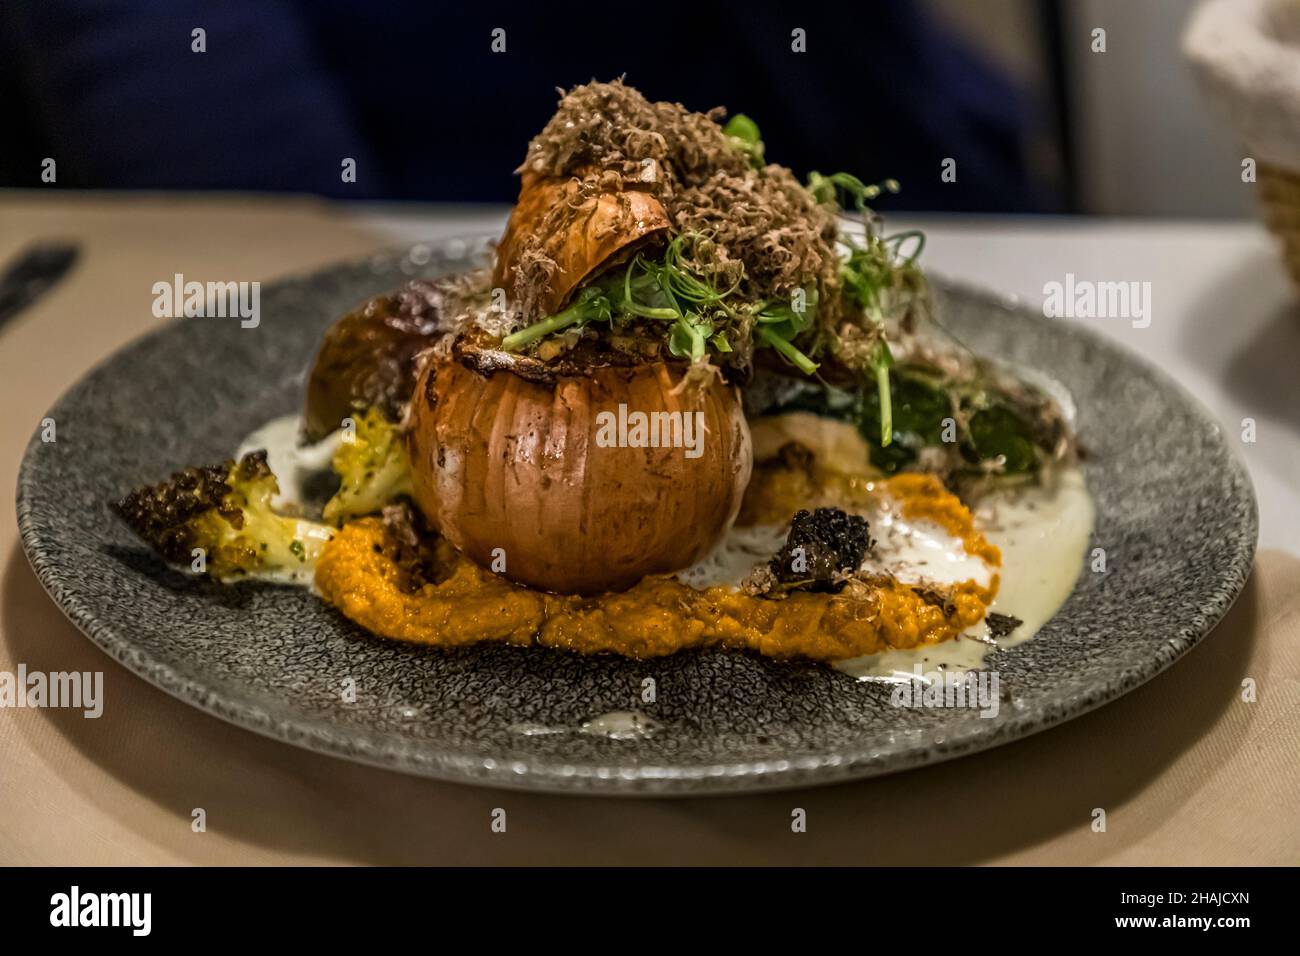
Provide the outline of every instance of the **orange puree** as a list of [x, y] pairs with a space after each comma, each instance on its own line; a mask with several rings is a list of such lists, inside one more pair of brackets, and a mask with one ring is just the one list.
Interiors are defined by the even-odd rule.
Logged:
[[[699, 591], [670, 576], [650, 576], [623, 592], [588, 598], [546, 594], [516, 585], [469, 560], [444, 541], [437, 542], [433, 582], [409, 591], [382, 522], [370, 517], [347, 524], [326, 547], [316, 566], [315, 585], [343, 614], [376, 634], [423, 644], [454, 646], [489, 640], [562, 648], [582, 653], [613, 652], [636, 658], [656, 657], [687, 648], [713, 646], [752, 650], [770, 657], [830, 661], [948, 640], [980, 621], [997, 590], [996, 574], [987, 588], [970, 581], [926, 595], [886, 577], [853, 581], [839, 594], [792, 592], [782, 600], [753, 596], [720, 585]], [[860, 504], [887, 493], [910, 519], [930, 519], [964, 542], [967, 551], [998, 567], [1001, 555], [974, 528], [970, 512], [932, 476], [906, 475], [875, 482], [821, 473], [811, 479], [816, 487], [798, 487], [792, 469], [778, 467], [755, 474], [741, 519], [785, 523], [796, 508], [825, 503]]]

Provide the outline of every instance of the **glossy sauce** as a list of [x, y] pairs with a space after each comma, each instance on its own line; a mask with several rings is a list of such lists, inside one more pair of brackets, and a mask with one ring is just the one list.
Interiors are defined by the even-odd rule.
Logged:
[[287, 514], [300, 513], [304, 503], [304, 488], [311, 476], [329, 469], [333, 456], [341, 441], [342, 431], [337, 431], [317, 444], [299, 446], [302, 424], [302, 418], [295, 413], [270, 420], [247, 436], [240, 444], [235, 458], [256, 450], [266, 450], [268, 464], [277, 479], [280, 491], [272, 500], [274, 508]]
[[959, 671], [977, 669], [994, 649], [1014, 646], [1034, 637], [1067, 600], [1083, 567], [1096, 513], [1080, 468], [1074, 467], [1060, 471], [1043, 485], [998, 492], [979, 504], [975, 510], [976, 524], [1002, 552], [1001, 586], [990, 610], [1019, 618], [1023, 623], [1009, 634], [994, 640], [984, 623], [958, 639], [913, 650], [898, 650], [835, 663], [838, 669], [861, 678], [891, 680], [912, 679], [917, 663], [925, 674], [940, 669]]

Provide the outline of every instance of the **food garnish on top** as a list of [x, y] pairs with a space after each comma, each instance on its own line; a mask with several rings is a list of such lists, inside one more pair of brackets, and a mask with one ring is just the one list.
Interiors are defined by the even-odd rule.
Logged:
[[806, 186], [787, 168], [767, 161], [757, 125], [741, 114], [722, 125], [723, 110], [695, 113], [676, 103], [653, 103], [621, 81], [578, 86], [563, 97], [553, 118], [530, 144], [521, 168], [522, 190], [498, 254], [493, 280], [505, 289], [516, 328], [500, 343], [507, 352], [533, 348], [540, 342], [578, 343], [573, 331], [591, 326], [606, 333], [608, 347], [642, 349], [647, 341], [660, 345], [662, 353], [690, 361], [693, 374], [722, 369], [732, 381], [749, 379], [757, 351], [769, 349], [803, 373], [812, 375], [824, 355], [851, 372], [882, 374], [889, 361], [884, 325], [905, 320], [926, 293], [911, 258], [897, 255], [906, 237], [881, 238], [870, 215], [860, 239], [839, 230], [840, 201], [859, 213], [880, 190], [848, 174], [812, 175]]

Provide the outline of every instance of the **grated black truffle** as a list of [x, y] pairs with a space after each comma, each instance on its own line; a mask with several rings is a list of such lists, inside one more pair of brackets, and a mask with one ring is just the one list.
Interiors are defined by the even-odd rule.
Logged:
[[866, 519], [859, 515], [847, 513], [839, 508], [818, 508], [811, 512], [802, 509], [794, 515], [785, 545], [772, 559], [769, 566], [777, 581], [788, 589], [796, 587], [818, 592], [838, 593], [844, 586], [846, 576], [857, 570], [873, 544]]
[[[834, 210], [818, 202], [789, 169], [772, 163], [757, 167], [722, 129], [723, 108], [697, 113], [677, 103], [648, 101], [639, 91], [619, 79], [576, 86], [563, 95], [552, 118], [530, 144], [518, 172], [534, 176], [575, 178], [580, 197], [629, 188], [643, 189], [661, 201], [676, 233], [696, 233], [709, 241], [690, 246], [689, 266], [724, 289], [737, 284], [740, 301], [787, 300], [799, 287], [815, 287], [822, 321], [829, 325], [838, 315], [840, 299], [839, 258], [836, 251], [838, 228]], [[543, 250], [545, 236], [558, 229], [563, 216], [583, 207], [575, 202], [559, 210], [526, 243], [515, 295], [527, 301], [532, 287], [544, 287], [557, 266]], [[653, 162], [654, 176], [647, 181], [642, 175], [645, 162]]]

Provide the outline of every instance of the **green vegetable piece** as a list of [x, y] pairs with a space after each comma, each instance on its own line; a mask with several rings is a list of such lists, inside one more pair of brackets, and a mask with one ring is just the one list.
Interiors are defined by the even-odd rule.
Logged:
[[404, 440], [396, 425], [386, 420], [378, 410], [373, 408], [354, 417], [355, 428], [349, 441], [342, 441], [333, 457], [333, 468], [340, 477], [340, 487], [324, 508], [325, 520], [340, 525], [347, 519], [377, 512], [400, 496], [412, 494], [411, 470]]
[[1004, 472], [1008, 474], [1023, 474], [1034, 470], [1039, 464], [1033, 430], [1027, 421], [1006, 405], [996, 404], [976, 413], [971, 417], [969, 427], [972, 444], [980, 459], [987, 460], [1001, 456], [1004, 460]]
[[[944, 419], [952, 415], [949, 398], [944, 392], [910, 377], [893, 372], [888, 375], [887, 393], [880, 389], [864, 391], [858, 422], [859, 430], [869, 442], [872, 463], [888, 472], [895, 472], [914, 463], [921, 448], [942, 443]], [[882, 401], [888, 393], [889, 423], [882, 414]]]
[[186, 469], [157, 484], [131, 492], [113, 509], [146, 543], [172, 564], [200, 567], [211, 576], [221, 581], [253, 574], [310, 571], [334, 531], [314, 521], [274, 513], [270, 503], [279, 486], [267, 463], [266, 451], [257, 451], [221, 465]]

